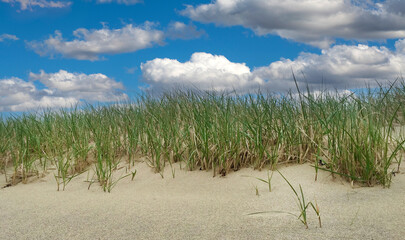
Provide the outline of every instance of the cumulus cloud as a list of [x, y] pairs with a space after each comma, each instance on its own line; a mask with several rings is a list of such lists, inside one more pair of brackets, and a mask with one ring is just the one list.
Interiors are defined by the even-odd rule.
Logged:
[[342, 89], [361, 87], [365, 87], [366, 84], [375, 85], [377, 81], [381, 82], [392, 81], [399, 77], [405, 66], [405, 53], [403, 50], [403, 40], [397, 42], [397, 47], [396, 51], [391, 51], [384, 47], [379, 47], [363, 45], [352, 46], [342, 45], [335, 46], [327, 50], [323, 50], [321, 54], [302, 53], [295, 60], [285, 59], [274, 62], [267, 66], [258, 68], [254, 70], [253, 74], [266, 81], [266, 85], [270, 88], [281, 90], [287, 90], [295, 87], [292, 77], [292, 71], [298, 76], [300, 85], [304, 87], [307, 84], [314, 88], [324, 88], [322, 87]]
[[0, 42], [2, 42], [6, 40], [19, 40], [19, 38], [17, 36], [8, 34], [1, 34], [0, 37]]
[[401, 39], [401, 40], [396, 41], [395, 46], [397, 52], [400, 53], [405, 54], [405, 39]]
[[312, 89], [345, 89], [366, 87], [366, 85], [375, 86], [377, 81], [381, 83], [391, 82], [398, 78], [405, 67], [405, 40], [396, 41], [396, 50], [392, 51], [384, 47], [369, 46], [360, 44], [356, 46], [338, 45], [324, 51], [320, 54], [302, 53], [294, 60], [284, 59], [272, 63], [267, 66], [259, 67], [251, 71], [244, 63], [232, 63], [223, 56], [216, 56], [206, 53], [194, 53], [188, 62], [182, 63], [172, 59], [162, 59], [158, 58], [141, 65], [144, 81], [153, 89], [168, 89], [179, 86], [194, 87], [203, 90], [222, 90], [227, 91], [238, 90], [243, 92], [252, 91], [258, 88], [276, 92], [282, 92], [295, 89], [295, 84], [292, 74], [295, 74], [300, 88], [304, 88], [308, 85]]
[[361, 40], [380, 40], [400, 38], [405, 38], [405, 1], [395, 0], [380, 1], [354, 0], [287, 0], [283, 1], [275, 0], [216, 0], [208, 4], [203, 4], [196, 6], [188, 6], [180, 13], [194, 20], [205, 23], [213, 23], [224, 26], [234, 26], [239, 25], [251, 29], [258, 35], [265, 35], [269, 34], [281, 36], [281, 37], [323, 48], [328, 48], [337, 38]]
[[197, 30], [197, 27], [191, 23], [187, 25], [184, 23], [176, 21], [177, 22], [171, 22], [168, 26], [168, 28], [166, 32], [166, 36], [169, 38], [174, 39], [183, 39], [185, 40], [199, 38], [204, 35], [206, 34], [204, 30]]
[[142, 0], [97, 0], [97, 3], [112, 3], [114, 2], [119, 4], [132, 5], [143, 2]]
[[127, 96], [120, 91], [124, 88], [122, 84], [100, 73], [87, 75], [82, 73], [70, 73], [64, 70], [61, 70], [56, 73], [46, 73], [42, 71], [38, 74], [30, 73], [30, 80], [37, 80], [44, 84], [49, 89], [64, 96], [69, 96], [90, 101], [116, 101], [124, 99]]
[[147, 22], [142, 26], [135, 26], [129, 24], [120, 29], [110, 29], [105, 27], [99, 30], [93, 29], [90, 30], [83, 28], [78, 29], [73, 32], [75, 39], [71, 41], [63, 39], [61, 32], [57, 31], [45, 41], [41, 42], [29, 42], [28, 46], [41, 56], [52, 56], [59, 54], [68, 58], [73, 58], [81, 60], [98, 60], [100, 55], [107, 54], [115, 54], [133, 52], [142, 49], [151, 47], [155, 44], [163, 44], [164, 32], [154, 29], [152, 23]]
[[147, 62], [141, 65], [142, 75], [143, 81], [151, 86], [151, 88], [158, 90], [167, 90], [174, 87], [181, 87], [196, 88], [200, 90], [215, 90], [220, 91], [236, 89], [249, 89], [263, 83], [261, 79], [254, 78], [249, 68], [243, 63], [233, 63], [223, 56], [214, 55], [200, 52], [201, 53], [194, 53], [189, 61], [182, 63], [176, 60], [166, 58], [162, 59], [158, 58]]
[[68, 107], [77, 103], [78, 101], [76, 98], [70, 97], [53, 96], [52, 91], [48, 90], [41, 90], [37, 89], [33, 83], [24, 81], [18, 78], [11, 78], [7, 79], [0, 79], [0, 111], [24, 111], [30, 109], [34, 109], [52, 107]]
[[[22, 111], [41, 108], [69, 107], [82, 101], [95, 102], [107, 102], [123, 100], [127, 98], [126, 94], [122, 93], [123, 85], [113, 80], [102, 74], [92, 74], [88, 75], [80, 73], [70, 73], [61, 69], [58, 73], [46, 73], [42, 71], [38, 74], [30, 73], [30, 81], [26, 81], [16, 78], [0, 79], [0, 111]], [[34, 81], [39, 81], [46, 87], [43, 89], [39, 89], [35, 86]]]
[[64, 8], [69, 6], [73, 3], [72, 2], [66, 1], [56, 1], [38, 0], [0, 0], [3, 2], [8, 3], [12, 5], [14, 5], [18, 2], [20, 6], [20, 10], [32, 10], [34, 6], [35, 7], [44, 8]]

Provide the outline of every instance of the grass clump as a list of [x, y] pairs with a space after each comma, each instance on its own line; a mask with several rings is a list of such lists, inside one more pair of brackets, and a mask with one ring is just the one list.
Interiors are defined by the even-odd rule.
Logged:
[[320, 210], [317, 204], [314, 205], [312, 202], [307, 202], [306, 203], [305, 198], [301, 185], [299, 185], [299, 193], [291, 184], [281, 172], [277, 170], [278, 172], [287, 183], [290, 187], [294, 193], [297, 199], [299, 211], [300, 211], [300, 216], [299, 214], [298, 218], [308, 229], [307, 216], [307, 210], [309, 207], [313, 207], [312, 208], [318, 217], [319, 227], [321, 228], [322, 226], [320, 212]]
[[[372, 89], [356, 94], [344, 94], [325, 92], [316, 95], [310, 91], [284, 95], [259, 92], [241, 95], [216, 92], [186, 91], [179, 90], [165, 93], [158, 96], [145, 94], [129, 102], [105, 106], [88, 105], [60, 111], [48, 110], [3, 118], [0, 122], [0, 167], [3, 172], [9, 167], [15, 169], [7, 181], [14, 183], [25, 182], [31, 176], [46, 174], [50, 167], [58, 167], [57, 180], [61, 184], [67, 183], [69, 178], [94, 167], [96, 180], [106, 192], [112, 189], [115, 170], [121, 164], [127, 164], [129, 169], [134, 166], [136, 160], [141, 156], [163, 177], [163, 168], [170, 167], [175, 177], [174, 162], [189, 170], [211, 170], [214, 175], [224, 175], [244, 167], [263, 168], [268, 165], [271, 169], [281, 163], [314, 163], [316, 170], [324, 170], [370, 187], [377, 183], [388, 187], [391, 181], [392, 164], [397, 164], [398, 171], [404, 149], [404, 140], [393, 135], [395, 129], [404, 125], [405, 113], [405, 87], [403, 83], [397, 83], [386, 87]], [[265, 181], [271, 187], [270, 178]]]

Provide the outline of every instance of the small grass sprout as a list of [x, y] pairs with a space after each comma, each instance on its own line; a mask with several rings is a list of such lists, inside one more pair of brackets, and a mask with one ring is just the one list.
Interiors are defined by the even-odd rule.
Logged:
[[[271, 172], [271, 173], [270, 175], [270, 170], [268, 171], [267, 172], [267, 180], [262, 178], [257, 177], [253, 177], [254, 178], [258, 180], [267, 184], [269, 191], [270, 193], [272, 190], [271, 179], [272, 179], [274, 171]], [[244, 176], [242, 177], [251, 177], [253, 176], [242, 175]]]
[[315, 205], [311, 202], [307, 202], [306, 203], [305, 198], [301, 185], [299, 185], [299, 192], [295, 189], [287, 179], [281, 172], [277, 170], [278, 172], [287, 183], [290, 187], [294, 193], [296, 197], [298, 202], [298, 206], [300, 213], [298, 217], [298, 218], [308, 229], [307, 216], [307, 210], [310, 206], [313, 209], [318, 217], [319, 225], [320, 229], [322, 226], [320, 212], [320, 210], [318, 205], [315, 201]]

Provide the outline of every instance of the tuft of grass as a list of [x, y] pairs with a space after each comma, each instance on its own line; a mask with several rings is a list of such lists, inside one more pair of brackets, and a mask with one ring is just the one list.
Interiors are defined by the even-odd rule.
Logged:
[[[272, 190], [271, 180], [273, 176], [274, 171], [272, 171], [271, 175], [269, 170], [267, 173], [267, 180], [265, 179], [260, 178], [256, 177], [253, 177], [254, 178], [258, 180], [267, 184], [268, 186], [269, 192], [273, 191]], [[250, 176], [244, 175], [244, 177], [251, 177], [253, 176]]]
[[305, 198], [301, 185], [299, 185], [299, 193], [291, 184], [281, 172], [277, 170], [277, 171], [283, 178], [290, 187], [294, 193], [296, 197], [298, 202], [298, 206], [300, 213], [299, 217], [298, 218], [308, 229], [307, 216], [307, 210], [309, 207], [313, 207], [312, 208], [318, 217], [319, 226], [321, 229], [322, 225], [321, 221], [320, 210], [318, 205], [315, 201], [315, 205], [311, 202], [307, 202], [306, 203]]
[[[292, 185], [282, 173], [278, 170], [276, 170], [282, 177], [289, 186], [293, 192], [297, 200], [297, 204], [298, 208], [300, 214], [298, 215], [288, 212], [283, 212], [296, 217], [304, 224], [306, 228], [308, 228], [307, 211], [310, 208], [312, 208], [316, 214], [318, 218], [319, 227], [321, 228], [322, 226], [321, 218], [320, 213], [320, 209], [316, 201], [315, 200], [315, 205], [314, 203], [310, 201], [308, 203], [305, 199], [305, 196], [301, 185], [299, 185], [299, 191], [295, 189]], [[269, 211], [263, 211], [259, 212], [255, 212], [247, 215], [254, 215], [258, 214], [269, 213]], [[258, 196], [259, 196], [259, 192], [257, 186], [255, 186], [256, 194]], [[267, 183], [267, 181], [262, 179], [256, 178], [259, 180]], [[273, 212], [280, 212], [282, 211], [270, 211]]]
[[[158, 95], [142, 94], [127, 102], [101, 106], [95, 105], [74, 106], [69, 109], [50, 110], [45, 109], [30, 113], [0, 118], [0, 172], [13, 167], [14, 173], [5, 176], [10, 183], [27, 182], [29, 177], [45, 175], [51, 167], [62, 169], [55, 179], [63, 185], [64, 179], [94, 168], [96, 180], [106, 192], [111, 185], [118, 165], [125, 162], [129, 168], [134, 166], [138, 157], [145, 157], [147, 163], [163, 176], [164, 168], [169, 166], [175, 178], [174, 163], [179, 163], [180, 167], [190, 170], [212, 171], [213, 176], [222, 175], [247, 167], [274, 169], [278, 164], [314, 162], [316, 179], [319, 170], [342, 176], [348, 180], [370, 186], [377, 184], [390, 187], [393, 163], [399, 168], [404, 151], [404, 139], [393, 135], [394, 128], [405, 125], [405, 83], [397, 81], [390, 85], [345, 95], [326, 91], [315, 94], [308, 88], [304, 92], [297, 87], [296, 93], [276, 94], [261, 92], [243, 94], [208, 91], [175, 90]], [[271, 177], [259, 181], [267, 183], [271, 192]]]

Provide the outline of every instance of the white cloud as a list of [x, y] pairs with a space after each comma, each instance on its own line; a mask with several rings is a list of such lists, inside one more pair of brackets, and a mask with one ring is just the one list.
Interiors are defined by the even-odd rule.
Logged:
[[20, 5], [20, 9], [23, 10], [32, 10], [33, 7], [46, 8], [64, 8], [69, 6], [73, 3], [72, 2], [66, 1], [57, 1], [37, 0], [1, 0], [2, 2], [9, 3], [12, 5], [19, 3]]
[[114, 2], [119, 4], [132, 5], [139, 3], [141, 3], [144, 1], [142, 0], [97, 0], [97, 3], [112, 3]]
[[206, 34], [204, 30], [197, 30], [197, 27], [191, 23], [187, 25], [184, 23], [176, 21], [177, 22], [171, 22], [168, 26], [168, 28], [166, 34], [167, 37], [173, 39], [182, 39], [186, 40], [190, 39], [199, 38], [204, 35]]
[[19, 38], [17, 36], [8, 34], [1, 34], [0, 37], [0, 42], [3, 42], [5, 40], [19, 40]]
[[250, 69], [243, 63], [232, 63], [223, 56], [219, 56], [206, 53], [194, 53], [191, 57], [190, 61], [184, 63], [174, 60], [165, 58], [163, 59], [158, 58], [142, 64], [141, 68], [143, 75], [143, 81], [151, 86], [151, 88], [159, 90], [168, 90], [174, 87], [181, 87], [196, 88], [200, 90], [218, 90], [218, 91], [235, 89], [239, 90], [253, 87], [264, 83], [259, 79], [253, 78]]
[[30, 42], [28, 44], [34, 51], [42, 56], [50, 55], [51, 57], [57, 54], [60, 54], [68, 58], [73, 58], [83, 60], [99, 60], [99, 55], [108, 54], [113, 54], [133, 52], [142, 49], [151, 47], [155, 44], [163, 44], [164, 34], [162, 31], [153, 29], [153, 23], [147, 22], [142, 26], [135, 26], [129, 24], [120, 29], [114, 29], [104, 28], [97, 30], [93, 29], [89, 30], [82, 28], [76, 30], [72, 33], [76, 38], [71, 41], [64, 40], [60, 31], [56, 31], [54, 36], [51, 36], [46, 40], [42, 42]]
[[37, 89], [32, 82], [27, 82], [22, 80], [18, 78], [12, 78], [8, 79], [0, 79], [0, 111], [23, 111], [31, 109], [35, 109], [53, 107], [68, 107], [74, 105], [79, 101], [76, 98], [70, 97], [53, 96], [51, 91]]
[[61, 70], [56, 73], [46, 73], [42, 71], [38, 74], [30, 73], [30, 80], [38, 80], [42, 83], [49, 89], [59, 94], [89, 101], [117, 101], [126, 98], [126, 95], [116, 90], [121, 90], [124, 88], [122, 84], [109, 78], [105, 75], [100, 73], [87, 75], [82, 73], [70, 73], [64, 70]]
[[322, 48], [328, 48], [337, 38], [361, 40], [380, 40], [400, 38], [405, 38], [405, 1], [395, 0], [380, 1], [354, 0], [287, 0], [283, 1], [275, 0], [216, 0], [211, 3], [197, 6], [189, 6], [180, 13], [194, 20], [206, 23], [213, 23], [224, 26], [233, 26], [240, 25], [253, 30], [258, 35], [278, 35], [284, 38], [305, 43]]
[[[254, 70], [253, 74], [258, 77], [266, 81], [266, 85], [271, 89], [284, 90], [295, 87], [292, 77], [292, 70], [298, 78], [301, 87], [305, 87], [308, 83], [311, 87], [318, 88], [322, 87], [343, 89], [361, 87], [365, 87], [366, 84], [375, 85], [377, 81], [382, 82], [389, 81], [393, 81], [401, 75], [401, 71], [405, 68], [405, 53], [400, 48], [395, 51], [391, 51], [384, 47], [367, 46], [361, 44], [356, 46], [338, 45], [327, 50], [323, 50], [321, 54], [301, 53], [299, 57], [294, 60], [284, 59], [274, 62], [267, 66], [258, 68]], [[397, 42], [399, 47], [403, 40]]]
[[405, 39], [400, 40], [396, 41], [395, 46], [398, 53], [400, 53], [405, 54]]
[[275, 92], [282, 92], [296, 89], [292, 73], [296, 75], [299, 86], [304, 89], [308, 85], [312, 89], [340, 89], [361, 88], [367, 85], [375, 86], [377, 81], [381, 83], [394, 80], [400, 76], [405, 66], [405, 40], [400, 40], [395, 44], [397, 49], [392, 51], [384, 47], [361, 45], [354, 46], [342, 45], [337, 45], [327, 50], [323, 50], [321, 54], [302, 53], [294, 60], [282, 59], [265, 66], [257, 68], [252, 71], [244, 64], [231, 62], [223, 56], [216, 56], [206, 53], [194, 53], [189, 62], [181, 63], [176, 60], [158, 58], [140, 65], [143, 75], [143, 81], [153, 89], [169, 89], [175, 87], [195, 87], [202, 90], [226, 90], [231, 91], [235, 89], [242, 92], [253, 91], [258, 88]]
[[331, 89], [317, 90], [313, 90], [308, 93], [305, 89], [301, 89], [303, 90], [299, 93], [295, 91], [288, 92], [292, 95], [287, 95], [283, 93], [279, 93], [275, 95], [277, 96], [282, 97], [292, 97], [293, 99], [300, 100], [301, 97], [304, 97], [304, 99], [309, 98], [310, 96], [314, 99], [318, 99], [328, 97], [337, 97], [338, 99], [347, 98], [348, 102], [356, 98], [355, 92], [345, 89], [337, 89], [333, 90]]
[[[122, 84], [115, 81], [102, 74], [91, 74], [89, 75], [77, 73], [70, 73], [61, 69], [58, 73], [46, 73], [42, 71], [38, 74], [30, 73], [30, 77], [31, 81], [25, 81], [18, 78], [0, 79], [0, 111], [23, 111], [41, 108], [69, 107], [82, 101], [94, 102], [95, 101], [106, 102], [117, 101], [127, 99], [127, 95], [119, 91], [123, 88]], [[39, 81], [46, 87], [43, 89], [37, 89], [33, 81]]]

